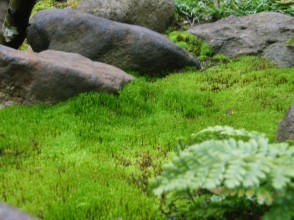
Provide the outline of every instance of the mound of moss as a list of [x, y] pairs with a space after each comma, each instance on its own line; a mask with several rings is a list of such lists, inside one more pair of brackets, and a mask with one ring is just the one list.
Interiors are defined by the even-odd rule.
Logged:
[[204, 60], [213, 55], [213, 52], [211, 48], [208, 44], [204, 42], [200, 39], [193, 35], [187, 32], [183, 31], [174, 31], [170, 33], [169, 32], [168, 37], [169, 39], [176, 44], [182, 47], [192, 54], [193, 55], [197, 57], [199, 57], [200, 60]]
[[148, 194], [148, 186], [150, 179], [161, 172], [161, 165], [170, 158], [176, 148], [178, 138], [187, 138], [191, 134], [209, 126], [224, 125], [262, 132], [274, 140], [278, 124], [294, 99], [293, 87], [294, 81], [294, 69], [277, 69], [270, 63], [260, 58], [252, 57], [243, 57], [222, 65], [213, 67], [202, 72], [191, 70], [178, 74], [173, 74], [163, 79], [155, 79], [151, 82], [141, 78], [125, 87], [118, 96], [94, 93], [84, 94], [60, 104], [51, 106], [12, 107], [0, 110], [0, 200], [17, 207], [40, 219], [164, 219], [160, 212], [159, 199]]
[[200, 60], [201, 61], [206, 63], [202, 63], [202, 66], [206, 67], [221, 63], [225, 63], [230, 61], [230, 59], [224, 55], [220, 54], [213, 55], [215, 54], [209, 44], [203, 41], [192, 34], [189, 33], [184, 31], [174, 31], [170, 33], [167, 36], [171, 41], [185, 49]]

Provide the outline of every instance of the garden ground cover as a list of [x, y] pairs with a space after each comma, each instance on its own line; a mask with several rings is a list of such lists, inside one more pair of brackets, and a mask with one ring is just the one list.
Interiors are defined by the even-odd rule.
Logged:
[[159, 174], [161, 166], [172, 156], [179, 138], [188, 138], [191, 134], [209, 126], [224, 125], [262, 132], [274, 140], [277, 127], [294, 99], [294, 68], [279, 69], [261, 58], [253, 57], [236, 58], [232, 62], [201, 71], [189, 69], [181, 73], [175, 73], [163, 79], [150, 79], [140, 78], [124, 88], [119, 96], [92, 93], [80, 95], [65, 102], [51, 106], [12, 107], [0, 110], [0, 201], [16, 206], [36, 217], [47, 219], [164, 219], [158, 209], [159, 199], [148, 193], [148, 183], [154, 176]]

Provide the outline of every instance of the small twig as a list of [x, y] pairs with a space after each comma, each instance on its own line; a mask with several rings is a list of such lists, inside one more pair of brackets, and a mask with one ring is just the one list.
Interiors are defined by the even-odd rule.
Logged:
[[217, 9], [219, 7], [218, 0], [214, 0], [214, 7]]

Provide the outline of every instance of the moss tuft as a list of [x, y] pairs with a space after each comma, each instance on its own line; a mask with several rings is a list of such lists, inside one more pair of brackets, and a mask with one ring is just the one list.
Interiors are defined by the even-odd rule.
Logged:
[[169, 39], [175, 43], [182, 47], [195, 56], [197, 56], [200, 54], [202, 41], [198, 38], [191, 34], [187, 32], [177, 31], [172, 31], [168, 36]]
[[287, 45], [288, 46], [294, 46], [294, 37], [289, 39], [288, 38]]
[[200, 62], [206, 60], [212, 56], [213, 55], [213, 51], [211, 47], [210, 47], [208, 43], [204, 42], [200, 39], [195, 36], [194, 35], [184, 31], [172, 31], [168, 36], [169, 39], [178, 45], [182, 47], [192, 54], [193, 56], [198, 57], [199, 57]]
[[212, 59], [213, 61], [223, 63], [227, 63], [231, 61], [229, 57], [228, 57], [223, 54], [217, 54], [213, 56]]

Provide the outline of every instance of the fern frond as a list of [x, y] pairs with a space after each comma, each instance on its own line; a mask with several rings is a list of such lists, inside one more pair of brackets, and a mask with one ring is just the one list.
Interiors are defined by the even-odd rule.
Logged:
[[197, 143], [184, 149], [171, 163], [163, 167], [164, 172], [161, 177], [157, 178], [158, 183], [158, 187], [152, 191], [157, 195], [174, 190], [183, 190], [188, 188], [192, 190], [196, 190], [200, 188], [204, 188], [211, 190], [217, 187], [223, 187], [229, 189], [245, 188], [243, 189], [255, 188], [266, 182], [275, 190], [279, 190], [290, 184], [294, 176], [293, 157], [293, 148], [290, 148], [288, 144], [284, 143], [278, 144], [270, 144], [267, 138], [262, 135], [258, 137], [257, 132], [248, 132], [244, 130], [235, 130], [229, 127], [223, 127], [217, 126], [217, 127], [205, 129], [197, 134], [202, 134], [206, 132], [218, 132], [222, 134], [227, 134], [235, 136], [243, 136], [249, 138], [247, 141], [241, 140], [237, 140], [233, 138], [222, 140], [208, 140], [201, 143]]
[[[286, 143], [279, 143], [271, 144], [266, 136], [257, 132], [251, 132], [243, 130], [236, 130], [230, 127], [226, 127], [216, 126], [205, 129], [197, 133], [193, 138], [202, 137], [197, 140], [205, 140], [200, 143], [196, 142], [191, 145], [186, 147], [168, 164], [164, 166], [162, 175], [156, 178], [153, 193], [157, 195], [170, 192], [198, 192], [202, 189], [208, 190], [212, 195], [209, 200], [212, 204], [208, 210], [215, 214], [212, 210], [217, 203], [221, 203], [225, 209], [221, 210], [221, 204], [218, 204], [218, 213], [225, 213], [226, 204], [231, 204], [232, 200], [235, 196], [252, 201], [257, 205], [264, 206], [273, 206], [271, 212], [265, 215], [265, 219], [272, 219], [271, 216], [276, 216], [277, 213], [289, 220], [293, 217], [293, 213], [285, 203], [285, 201], [294, 200], [294, 185], [293, 181], [294, 177], [294, 147]], [[192, 216], [204, 215], [201, 211]], [[280, 213], [281, 206], [283, 206], [284, 213]], [[290, 190], [290, 194], [284, 193]], [[192, 213], [188, 212], [187, 217]], [[193, 199], [193, 204], [196, 204]]]
[[222, 136], [237, 137], [244, 137], [251, 138], [262, 137], [266, 137], [266, 135], [262, 133], [254, 131], [248, 131], [244, 129], [235, 129], [231, 127], [227, 126], [216, 126], [212, 127], [209, 127], [205, 129], [204, 129], [197, 133], [192, 135], [194, 137], [207, 134], [215, 134], [219, 135], [217, 137], [221, 138]]

